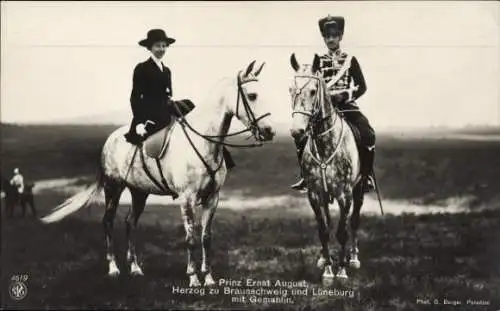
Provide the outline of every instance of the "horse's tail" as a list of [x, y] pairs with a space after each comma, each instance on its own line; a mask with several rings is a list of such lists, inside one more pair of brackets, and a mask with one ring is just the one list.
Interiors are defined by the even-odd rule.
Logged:
[[69, 198], [64, 202], [55, 208], [53, 210], [50, 214], [40, 219], [43, 223], [51, 223], [56, 222], [86, 206], [93, 202], [96, 196], [102, 189], [104, 185], [104, 180], [105, 176], [101, 165], [99, 165], [96, 179], [95, 183], [91, 185], [86, 189]]

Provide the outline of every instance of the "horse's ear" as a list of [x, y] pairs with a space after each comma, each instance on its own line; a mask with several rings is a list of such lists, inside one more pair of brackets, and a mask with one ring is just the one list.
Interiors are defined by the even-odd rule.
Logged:
[[247, 68], [246, 73], [245, 71], [244, 77], [248, 76], [253, 69], [254, 66], [256, 61], [255, 60], [251, 62]]
[[296, 53], [292, 53], [290, 60], [292, 68], [297, 72], [300, 67], [300, 66], [297, 61], [295, 54]]
[[316, 53], [314, 56], [312, 67], [312, 73], [316, 73], [319, 70], [320, 66], [320, 59], [318, 55]]
[[265, 62], [262, 63], [262, 64], [255, 73], [255, 76], [258, 76], [262, 70], [265, 64]]

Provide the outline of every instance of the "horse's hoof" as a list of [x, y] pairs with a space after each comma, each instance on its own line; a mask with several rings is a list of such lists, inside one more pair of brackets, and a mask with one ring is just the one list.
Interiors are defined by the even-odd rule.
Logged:
[[350, 260], [349, 263], [350, 267], [355, 269], [359, 269], [361, 264], [359, 260]]
[[331, 276], [327, 276], [323, 275], [322, 278], [322, 285], [325, 287], [329, 287], [333, 285], [335, 279], [333, 275]]
[[131, 272], [130, 276], [131, 275], [133, 277], [139, 277], [144, 276], [143, 272], [139, 271], [137, 272]]
[[197, 276], [195, 274], [191, 276], [190, 275], [190, 280], [189, 287], [200, 287], [201, 285], [201, 284]]
[[118, 278], [119, 274], [120, 274], [119, 270], [112, 270], [114, 271], [109, 271], [107, 275], [111, 278], [114, 279]]
[[330, 265], [326, 265], [322, 277], [322, 281], [324, 286], [329, 286], [333, 285], [334, 279], [335, 278], [333, 272], [332, 266]]
[[120, 272], [115, 262], [113, 261], [112, 260], [109, 264], [108, 271], [108, 276], [112, 278], [115, 278], [119, 276]]
[[130, 275], [133, 277], [144, 276], [144, 274], [141, 268], [136, 264], [134, 266], [134, 263], [131, 267]]
[[212, 273], [208, 273], [207, 275], [206, 273], [204, 285], [207, 286], [215, 286], [216, 284], [216, 283], [211, 274]]
[[340, 268], [336, 274], [335, 277], [338, 279], [345, 280], [349, 279], [348, 278], [345, 268]]

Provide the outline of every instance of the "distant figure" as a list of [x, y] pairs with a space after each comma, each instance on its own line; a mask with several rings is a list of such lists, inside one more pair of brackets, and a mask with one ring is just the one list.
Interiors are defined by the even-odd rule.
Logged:
[[26, 205], [29, 205], [32, 212], [32, 214], [35, 218], [37, 215], [37, 213], [35, 208], [34, 197], [33, 191], [34, 185], [33, 183], [26, 183], [24, 191], [21, 195], [22, 216], [24, 217], [26, 213]]
[[[375, 149], [375, 133], [368, 120], [365, 115], [361, 112], [355, 101], [365, 93], [367, 88], [365, 80], [359, 63], [355, 56], [351, 56], [340, 48], [340, 43], [343, 37], [345, 20], [343, 16], [328, 16], [320, 19], [318, 23], [321, 35], [328, 50], [328, 52], [321, 57], [320, 62], [321, 72], [327, 84], [329, 94], [332, 102], [345, 116], [345, 118], [359, 130], [361, 135], [362, 147], [360, 151], [361, 161], [361, 171], [364, 181], [364, 190], [367, 192], [375, 188], [375, 183], [372, 175]], [[305, 133], [302, 137], [295, 137], [295, 141], [299, 163], [307, 141]], [[290, 187], [297, 190], [305, 190], [305, 182], [301, 175], [301, 179]], [[354, 91], [351, 90], [351, 84], [355, 85]]]
[[17, 189], [19, 194], [22, 194], [24, 191], [24, 178], [21, 174], [19, 170], [19, 168], [15, 168], [14, 171], [14, 176], [11, 178], [10, 183], [12, 185]]
[[25, 183], [24, 178], [19, 169], [15, 167], [14, 172], [14, 176], [10, 180], [2, 178], [2, 192], [4, 192], [5, 205], [6, 213], [8, 217], [13, 217], [15, 207], [20, 205], [22, 209], [22, 216], [24, 217], [26, 213], [26, 205], [29, 205], [32, 212], [33, 216], [37, 215], [34, 202], [34, 196], [33, 192], [34, 184], [32, 183]]
[[[163, 29], [153, 29], [148, 31], [146, 38], [138, 42], [139, 45], [146, 48], [151, 52], [151, 56], [147, 60], [136, 65], [133, 74], [133, 84], [130, 99], [133, 117], [129, 131], [125, 135], [127, 141], [134, 145], [139, 146], [151, 135], [170, 125], [173, 121], [173, 117], [181, 117], [188, 114], [195, 106], [191, 101], [187, 99], [175, 101], [171, 99], [173, 94], [172, 86], [171, 71], [161, 60], [165, 54], [168, 47], [176, 41], [176, 39], [168, 37]], [[234, 167], [234, 162], [226, 148], [223, 148], [223, 153], [228, 170]]]
[[12, 185], [9, 179], [2, 176], [1, 181], [2, 193], [4, 194], [3, 198], [4, 200], [2, 205], [6, 206], [5, 207], [6, 215], [9, 218], [13, 216], [13, 212], [15, 207], [19, 204], [20, 200], [20, 195], [16, 187]]

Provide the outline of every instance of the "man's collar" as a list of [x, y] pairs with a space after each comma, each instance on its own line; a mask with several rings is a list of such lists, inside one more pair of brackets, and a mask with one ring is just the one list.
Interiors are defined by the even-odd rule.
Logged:
[[340, 48], [335, 49], [337, 50], [331, 51], [333, 50], [328, 50], [327, 55], [331, 57], [337, 56], [341, 55], [342, 51]]

